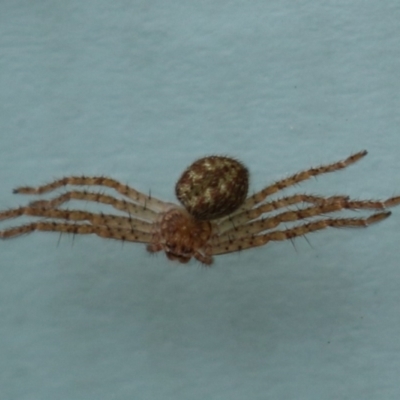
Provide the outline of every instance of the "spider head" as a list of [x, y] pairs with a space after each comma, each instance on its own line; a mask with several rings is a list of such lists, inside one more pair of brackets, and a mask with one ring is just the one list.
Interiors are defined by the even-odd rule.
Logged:
[[183, 208], [174, 207], [165, 213], [162, 217], [159, 227], [158, 242], [148, 247], [150, 251], [164, 250], [168, 258], [182, 263], [187, 263], [193, 256], [205, 264], [211, 264], [211, 257], [207, 256], [205, 250], [208, 241], [211, 235], [211, 224], [206, 221], [199, 221], [194, 218]]

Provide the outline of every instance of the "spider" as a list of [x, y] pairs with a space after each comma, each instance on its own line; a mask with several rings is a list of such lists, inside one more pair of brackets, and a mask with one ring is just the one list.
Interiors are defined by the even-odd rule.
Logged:
[[[20, 194], [43, 194], [68, 185], [83, 186], [100, 186], [113, 189], [119, 193], [119, 197], [87, 190], [69, 190], [51, 199], [34, 201], [24, 206], [0, 212], [0, 221], [24, 215], [40, 217], [37, 221], [0, 231], [0, 238], [5, 239], [36, 231], [48, 231], [77, 234], [95, 234], [104, 238], [125, 241], [146, 243], [148, 251], [152, 253], [164, 251], [168, 259], [186, 263], [193, 257], [205, 265], [211, 265], [215, 256], [264, 245], [272, 241], [290, 240], [329, 227], [365, 227], [389, 217], [391, 213], [384, 209], [400, 204], [400, 195], [383, 201], [371, 200], [352, 200], [347, 196], [326, 197], [306, 194], [296, 194], [266, 202], [268, 196], [315, 176], [343, 169], [364, 157], [368, 152], [360, 151], [341, 161], [305, 170], [278, 181], [247, 197], [249, 178], [248, 170], [242, 163], [230, 157], [212, 156], [201, 158], [186, 169], [176, 184], [176, 194], [182, 205], [166, 202], [140, 192], [109, 177], [68, 176], [39, 187], [19, 187], [13, 191]], [[125, 215], [97, 213], [87, 211], [59, 208], [69, 200], [83, 200], [109, 205]], [[367, 217], [343, 218], [333, 218], [325, 215], [343, 210], [371, 209], [376, 211]], [[282, 223], [306, 220], [313, 217], [320, 217], [288, 228], [274, 230]], [[302, 204], [295, 209], [289, 206]]]

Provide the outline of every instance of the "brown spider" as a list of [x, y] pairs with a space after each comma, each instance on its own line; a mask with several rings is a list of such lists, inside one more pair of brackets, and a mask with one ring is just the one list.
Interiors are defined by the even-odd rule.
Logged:
[[[264, 245], [271, 241], [287, 240], [329, 227], [364, 227], [387, 218], [391, 213], [383, 209], [400, 204], [400, 196], [392, 197], [384, 201], [369, 200], [359, 201], [351, 200], [346, 196], [325, 197], [305, 194], [296, 194], [265, 203], [267, 196], [312, 177], [345, 168], [365, 156], [367, 152], [361, 151], [342, 161], [302, 171], [279, 181], [246, 198], [248, 189], [248, 170], [239, 162], [229, 157], [211, 156], [197, 160], [183, 174], [176, 184], [176, 194], [184, 207], [143, 194], [128, 186], [106, 177], [69, 176], [39, 187], [22, 187], [15, 189], [13, 193], [26, 194], [42, 194], [67, 185], [101, 186], [114, 189], [125, 198], [117, 198], [106, 194], [74, 190], [68, 191], [52, 199], [35, 201], [25, 206], [0, 212], [0, 221], [24, 215], [43, 217], [37, 221], [0, 231], [0, 238], [4, 239], [35, 231], [52, 231], [79, 234], [95, 234], [101, 237], [133, 242], [147, 243], [147, 250], [152, 253], [164, 251], [169, 259], [187, 263], [192, 257], [209, 266], [213, 261], [213, 256]], [[107, 204], [125, 213], [124, 216], [58, 208], [71, 199], [90, 201]], [[380, 210], [367, 217], [349, 218], [330, 218], [323, 215], [345, 209], [363, 209]], [[281, 230], [272, 230], [282, 223], [308, 219], [318, 215], [322, 218]], [[305, 202], [308, 206], [294, 210], [287, 207]], [[270, 216], [262, 216], [267, 212], [284, 209]]]

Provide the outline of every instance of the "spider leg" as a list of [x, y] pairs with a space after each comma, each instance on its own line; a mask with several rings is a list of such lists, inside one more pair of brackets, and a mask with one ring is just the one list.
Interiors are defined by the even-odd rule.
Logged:
[[43, 207], [35, 207], [27, 206], [0, 212], [0, 220], [9, 219], [24, 215], [49, 218], [62, 219], [66, 221], [88, 221], [95, 225], [113, 228], [132, 229], [143, 232], [151, 232], [154, 224], [134, 218], [129, 217], [125, 217], [109, 214], [101, 214], [77, 210], [72, 210], [50, 209]]
[[95, 234], [101, 237], [125, 241], [147, 243], [152, 241], [152, 234], [146, 232], [142, 232], [131, 229], [132, 230], [107, 226], [99, 226], [87, 224], [76, 224], [60, 222], [47, 222], [39, 221], [0, 231], [0, 238], [5, 239], [14, 237], [36, 231], [46, 231], [76, 234]]
[[366, 218], [347, 218], [323, 219], [311, 222], [288, 229], [275, 231], [260, 235], [259, 235], [226, 241], [210, 247], [213, 255], [223, 254], [237, 251], [264, 245], [271, 241], [282, 241], [305, 235], [311, 232], [324, 229], [328, 227], [334, 227], [338, 228], [343, 227], [365, 227], [371, 224], [376, 223], [390, 216], [391, 212], [387, 211], [376, 213]]
[[109, 205], [118, 210], [135, 215], [135, 217], [149, 221], [154, 221], [158, 218], [158, 214], [154, 211], [142, 205], [139, 205], [129, 201], [118, 199], [112, 196], [103, 194], [84, 191], [69, 191], [49, 200], [41, 200], [30, 202], [29, 207], [56, 208], [65, 203], [71, 200], [79, 200], [90, 201]]
[[396, 206], [400, 204], [400, 196], [394, 196], [383, 201], [377, 200], [345, 200], [346, 208], [353, 209], [381, 209], [388, 208]]
[[131, 199], [136, 203], [141, 205], [154, 211], [161, 211], [165, 209], [165, 202], [150, 196], [148, 196], [138, 191], [127, 185], [121, 183], [116, 180], [107, 177], [69, 176], [54, 181], [48, 184], [36, 187], [31, 187], [27, 186], [14, 189], [14, 193], [23, 194], [43, 194], [68, 185], [87, 186], [103, 186], [111, 188], [115, 190], [119, 193]]
[[239, 210], [243, 210], [252, 208], [255, 205], [263, 201], [266, 197], [279, 191], [315, 176], [322, 174], [336, 171], [345, 168], [363, 158], [367, 154], [365, 150], [352, 155], [346, 159], [330, 164], [312, 168], [300, 172], [278, 181], [266, 187], [260, 191], [249, 197], [246, 200]]
[[371, 200], [361, 201], [352, 201], [345, 197], [327, 198], [327, 201], [307, 208], [296, 210], [289, 210], [268, 218], [260, 219], [244, 224], [238, 225], [226, 231], [220, 236], [216, 227], [215, 231], [218, 233], [211, 239], [211, 243], [215, 244], [229, 240], [237, 240], [274, 228], [283, 222], [291, 222], [338, 211], [345, 209], [355, 210], [356, 209], [374, 209], [372, 210], [383, 209], [400, 204], [400, 196], [396, 196], [383, 201], [375, 201]]
[[195, 254], [194, 252], [194, 257], [205, 266], [209, 266], [213, 263], [213, 259], [212, 259], [211, 255], [205, 254], [206, 255], [199, 253], [201, 252], [196, 252]]
[[229, 240], [239, 240], [276, 227], [280, 224], [286, 222], [291, 222], [341, 210], [343, 206], [341, 202], [338, 201], [332, 202], [297, 210], [291, 210], [282, 212], [272, 217], [260, 219], [245, 224], [239, 225], [225, 232], [221, 235], [216, 235], [211, 238], [211, 243], [215, 244]]
[[318, 204], [337, 201], [348, 200], [348, 196], [333, 196], [328, 198], [320, 196], [301, 194], [295, 194], [295, 195], [284, 197], [261, 205], [252, 209], [243, 211], [232, 216], [215, 221], [217, 226], [217, 231], [219, 235], [238, 226], [242, 225], [261, 216], [262, 214], [292, 205], [300, 203], [305, 203]]

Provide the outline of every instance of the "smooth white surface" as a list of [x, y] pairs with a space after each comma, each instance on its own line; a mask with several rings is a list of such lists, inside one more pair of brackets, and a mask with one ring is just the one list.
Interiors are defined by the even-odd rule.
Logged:
[[[400, 8], [398, 1], [279, 1], [97, 1], [3, 1], [0, 5], [0, 210], [26, 203], [31, 199], [11, 194], [14, 186], [43, 183], [68, 174], [106, 174], [169, 201], [174, 200], [173, 186], [181, 171], [197, 157], [210, 153], [235, 155], [250, 167], [253, 191], [280, 177], [314, 165], [335, 161], [364, 148], [371, 154], [348, 170], [307, 182], [295, 191], [325, 194], [349, 193], [357, 198], [384, 198], [400, 192], [399, 126]], [[400, 209], [395, 209], [392, 218], [366, 230], [328, 230], [307, 236], [311, 246], [303, 239], [271, 245], [241, 253], [218, 257], [212, 269], [205, 269], [193, 262], [187, 267], [167, 261], [164, 255], [150, 256], [142, 245], [105, 241], [95, 237], [60, 237], [56, 234], [38, 233], [0, 243], [0, 387], [2, 399], [307, 399], [398, 399], [400, 395], [399, 243]], [[1, 228], [28, 220], [2, 222]]]

